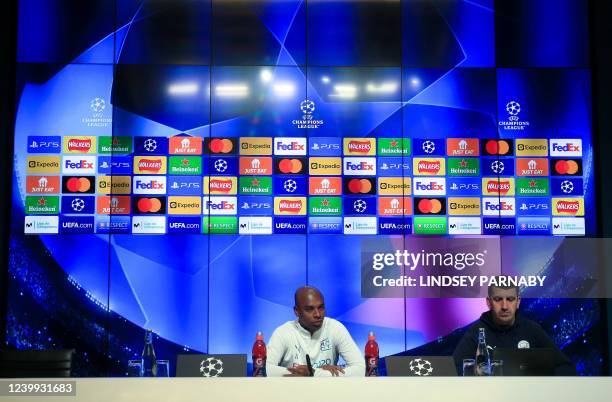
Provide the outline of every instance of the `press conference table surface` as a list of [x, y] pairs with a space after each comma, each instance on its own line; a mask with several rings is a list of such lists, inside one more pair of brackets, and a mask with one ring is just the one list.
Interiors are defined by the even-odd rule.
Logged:
[[[612, 377], [578, 378], [546, 377], [524, 377], [482, 378], [440, 377], [419, 378], [415, 377], [383, 377], [379, 378], [221, 378], [215, 379], [193, 378], [92, 378], [74, 379], [76, 387], [76, 396], [0, 396], [0, 401], [16, 401], [20, 402], [42, 400], [81, 402], [114, 402], [133, 401], [137, 402], [206, 401], [216, 402], [233, 401], [258, 402], [298, 402], [331, 401], [335, 400], [379, 402], [388, 401], [413, 401], [417, 402], [434, 401], [539, 402], [547, 401], [562, 402], [610, 401], [612, 393]], [[23, 379], [13, 380], [1, 379], [0, 382], [24, 383]], [[4, 390], [7, 384], [0, 384]], [[47, 380], [54, 383], [58, 379]]]

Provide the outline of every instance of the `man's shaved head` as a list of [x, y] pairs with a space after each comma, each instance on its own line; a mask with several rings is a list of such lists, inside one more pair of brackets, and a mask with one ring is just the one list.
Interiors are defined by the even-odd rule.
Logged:
[[323, 295], [317, 288], [309, 286], [304, 286], [297, 289], [294, 296], [294, 311], [301, 326], [311, 333], [313, 333], [321, 328], [325, 315], [325, 308]]
[[295, 291], [294, 298], [294, 306], [296, 307], [300, 306], [300, 302], [302, 302], [314, 296], [319, 296], [323, 301], [323, 296], [321, 292], [317, 288], [310, 286], [302, 286]]

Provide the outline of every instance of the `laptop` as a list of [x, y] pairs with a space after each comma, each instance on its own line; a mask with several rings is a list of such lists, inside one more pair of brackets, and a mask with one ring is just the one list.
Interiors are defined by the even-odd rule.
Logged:
[[531, 349], [505, 348], [497, 348], [493, 350], [493, 360], [503, 360], [503, 376], [550, 376], [554, 375], [555, 363], [555, 351], [551, 348], [535, 348]]
[[180, 354], [177, 356], [176, 377], [245, 377], [247, 374], [247, 356], [244, 354]]
[[454, 360], [451, 356], [387, 356], [385, 362], [388, 376], [457, 376]]

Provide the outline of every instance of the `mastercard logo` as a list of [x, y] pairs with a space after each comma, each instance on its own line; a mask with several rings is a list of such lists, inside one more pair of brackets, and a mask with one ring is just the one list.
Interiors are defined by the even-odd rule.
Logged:
[[415, 198], [416, 209], [419, 214], [434, 214], [432, 215], [441, 214], [445, 214], [445, 202], [443, 199], [435, 198]]
[[574, 175], [579, 174], [581, 168], [579, 163], [575, 160], [559, 160], [554, 163], [554, 168], [556, 173], [562, 175]]
[[208, 149], [209, 149], [211, 153], [220, 154], [227, 154], [232, 152], [234, 148], [234, 143], [229, 139], [225, 139], [218, 138], [210, 140], [208, 145]]
[[347, 186], [348, 192], [352, 194], [368, 194], [373, 192], [374, 186], [372, 181], [368, 179], [359, 179], [355, 178], [348, 181]]
[[84, 193], [89, 192], [92, 188], [92, 183], [90, 179], [85, 177], [72, 177], [66, 181], [65, 186], [68, 191], [74, 193]]
[[152, 197], [154, 198], [141, 198], [137, 201], [136, 206], [138, 211], [142, 213], [163, 213], [162, 208], [163, 210], [163, 206], [161, 199]]
[[281, 159], [278, 163], [278, 172], [285, 174], [297, 174], [302, 172], [304, 165], [302, 161], [298, 159]]
[[511, 155], [513, 147], [509, 140], [489, 140], [484, 142], [484, 150], [486, 154], [491, 155], [501, 155], [499, 156]]

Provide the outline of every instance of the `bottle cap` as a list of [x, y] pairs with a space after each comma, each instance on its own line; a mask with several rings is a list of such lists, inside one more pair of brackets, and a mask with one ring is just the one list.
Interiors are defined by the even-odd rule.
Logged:
[[256, 340], [263, 340], [263, 333], [260, 331], [258, 331], [256, 335]]
[[374, 332], [370, 331], [368, 335], [368, 340], [375, 340], [375, 337]]

